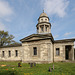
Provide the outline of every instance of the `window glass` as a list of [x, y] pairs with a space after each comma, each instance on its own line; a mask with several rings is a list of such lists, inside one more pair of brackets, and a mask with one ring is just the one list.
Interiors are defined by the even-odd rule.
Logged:
[[43, 31], [43, 27], [41, 27], [41, 31]]
[[6, 56], [5, 55], [3, 50], [2, 53], [2, 57]]
[[44, 20], [47, 21], [47, 19]]
[[39, 32], [39, 28], [37, 28], [37, 34]]
[[9, 55], [10, 58], [11, 56], [11, 51], [8, 51]]
[[47, 31], [47, 27], [45, 27], [46, 32]]
[[17, 58], [18, 54], [18, 50], [15, 50], [15, 55]]
[[37, 55], [37, 47], [33, 47], [33, 54], [36, 55]]
[[59, 48], [56, 48], [56, 55], [60, 55], [60, 53]]
[[43, 21], [43, 19], [40, 20]]

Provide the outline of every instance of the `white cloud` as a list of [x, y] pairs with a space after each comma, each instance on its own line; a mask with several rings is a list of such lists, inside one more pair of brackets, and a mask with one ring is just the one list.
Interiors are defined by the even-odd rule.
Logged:
[[4, 19], [7, 18], [13, 14], [13, 11], [11, 7], [8, 2], [4, 1], [1, 0], [0, 3], [0, 18]]
[[42, 5], [44, 9], [47, 13], [47, 14], [51, 16], [52, 15], [58, 15], [60, 17], [64, 17], [66, 14], [66, 10], [69, 4], [69, 1], [67, 0], [42, 0]]
[[55, 39], [59, 37], [59, 35], [55, 35], [54, 38]]
[[72, 32], [68, 32], [64, 34], [64, 36], [68, 36], [72, 34]]

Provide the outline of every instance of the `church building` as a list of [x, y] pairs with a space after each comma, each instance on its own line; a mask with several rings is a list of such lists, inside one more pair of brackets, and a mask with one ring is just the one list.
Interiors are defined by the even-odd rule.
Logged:
[[75, 60], [74, 51], [74, 43], [75, 39], [68, 39], [58, 40], [54, 40], [54, 39], [51, 33], [51, 23], [49, 22], [49, 18], [46, 13], [43, 12], [43, 14], [42, 12], [38, 19], [38, 24], [36, 25], [37, 31], [37, 33], [36, 34], [32, 34], [20, 40], [22, 42], [22, 46], [17, 46], [7, 47], [9, 46], [4, 47], [0, 47], [0, 61], [21, 61], [25, 63], [35, 62], [38, 63], [48, 63], [60, 61], [64, 61], [68, 60], [73, 61]]

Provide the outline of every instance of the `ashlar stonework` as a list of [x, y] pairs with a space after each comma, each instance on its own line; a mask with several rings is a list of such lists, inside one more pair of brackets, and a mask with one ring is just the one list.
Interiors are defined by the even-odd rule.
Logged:
[[74, 44], [75, 38], [73, 39], [56, 40], [55, 41], [51, 33], [51, 23], [49, 22], [49, 18], [46, 13], [43, 12], [40, 16], [38, 20], [38, 24], [36, 26], [37, 30], [37, 34], [33, 34], [26, 37], [20, 40], [22, 42], [22, 46], [14, 46], [10, 47], [4, 46], [6, 47], [0, 47], [0, 61], [21, 61], [25, 63], [35, 62], [38, 63], [48, 63], [60, 61], [64, 61], [69, 60], [73, 61], [75, 60], [74, 56], [75, 58], [74, 53]]

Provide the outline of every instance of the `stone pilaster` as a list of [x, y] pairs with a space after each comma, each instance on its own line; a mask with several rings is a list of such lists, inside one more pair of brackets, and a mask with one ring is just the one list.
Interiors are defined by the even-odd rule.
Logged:
[[74, 46], [72, 46], [72, 61], [74, 61]]
[[65, 45], [63, 45], [63, 58], [65, 61]]
[[44, 26], [44, 34], [45, 32], [45, 24]]

